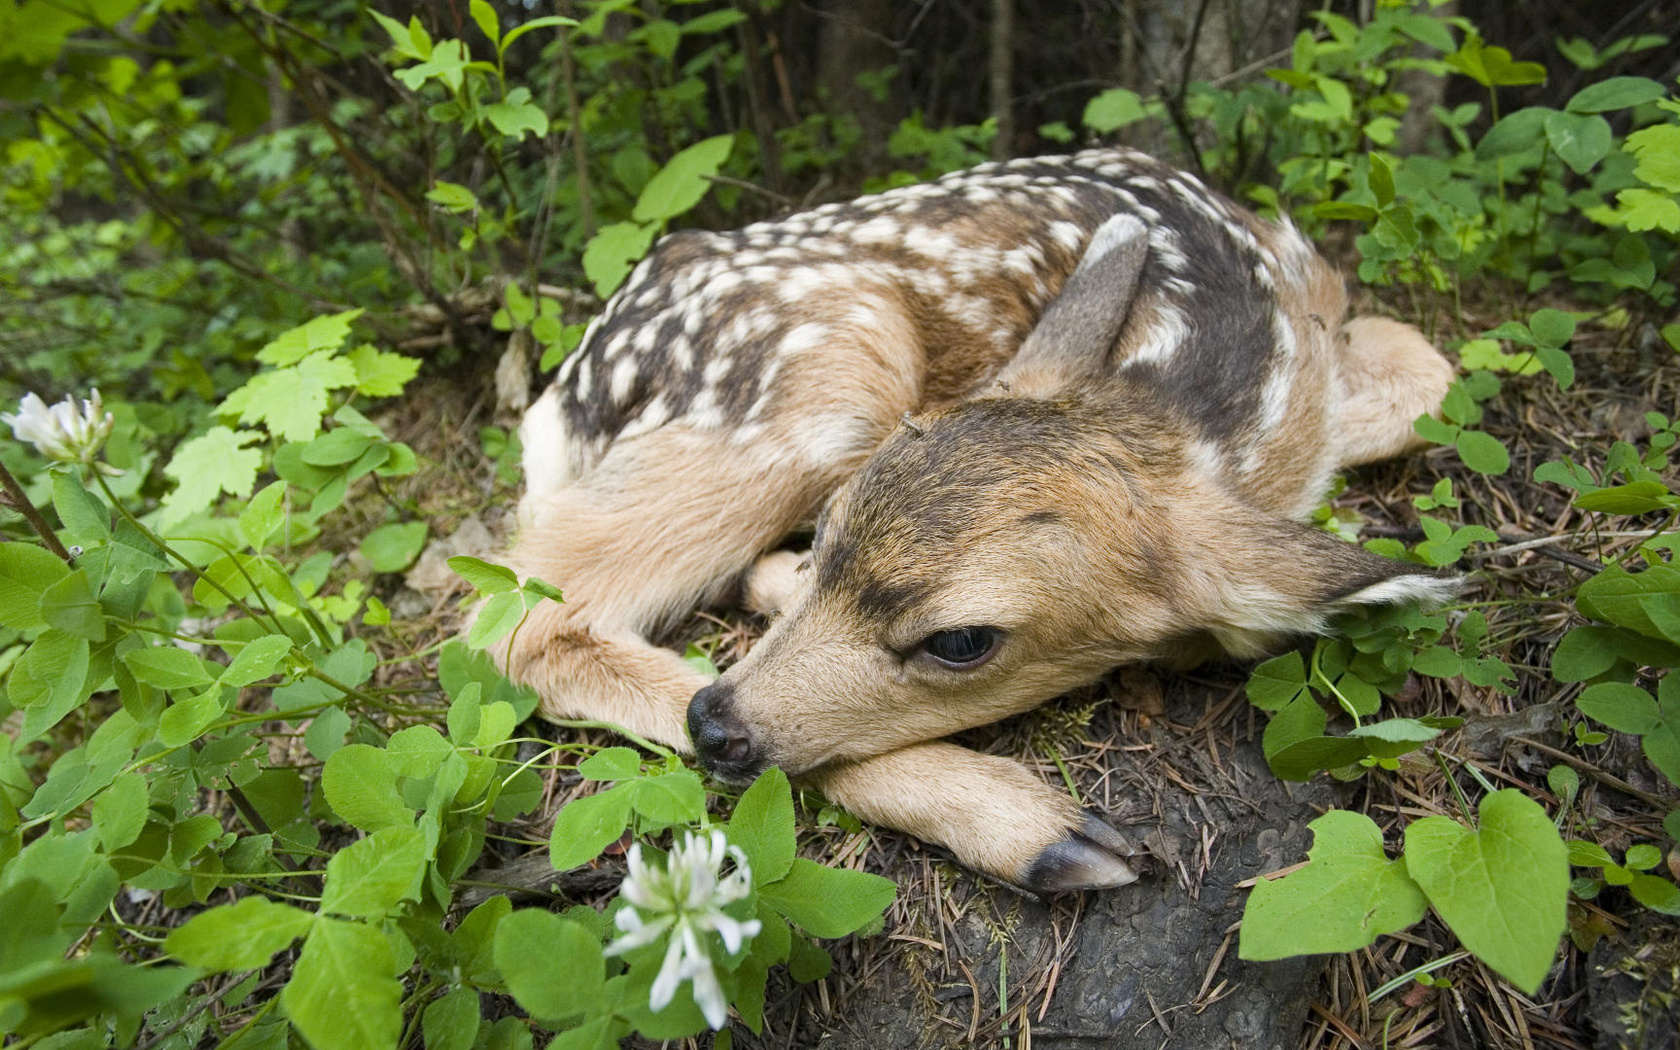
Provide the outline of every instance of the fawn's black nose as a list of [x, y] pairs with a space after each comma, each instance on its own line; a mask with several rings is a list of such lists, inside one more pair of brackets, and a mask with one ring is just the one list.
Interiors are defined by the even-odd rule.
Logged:
[[750, 779], [755, 772], [755, 756], [750, 731], [731, 710], [732, 688], [718, 681], [698, 690], [689, 704], [687, 718], [689, 731], [699, 757], [708, 770], [715, 776], [725, 781]]

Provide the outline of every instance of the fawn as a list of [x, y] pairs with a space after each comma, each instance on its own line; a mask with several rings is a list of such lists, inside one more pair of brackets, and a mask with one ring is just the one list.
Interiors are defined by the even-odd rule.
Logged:
[[[1453, 370], [1414, 327], [1375, 317], [1348, 319], [1343, 280], [1292, 226], [1261, 220], [1172, 167], [1130, 150], [1104, 149], [996, 164], [727, 233], [682, 231], [663, 238], [613, 298], [522, 423], [526, 483], [512, 565], [564, 588], [566, 602], [537, 608], [507, 650], [509, 674], [536, 687], [546, 716], [605, 720], [698, 756], [718, 778], [742, 783], [772, 764], [864, 818], [948, 847], [965, 865], [1038, 893], [1122, 885], [1134, 880], [1126, 838], [1017, 763], [938, 740], [1034, 707], [1132, 660], [1192, 661], [1215, 648], [1248, 657], [1357, 606], [1446, 598], [1454, 583], [1302, 525], [1335, 471], [1414, 449], [1413, 419], [1438, 409]], [[676, 615], [734, 598], [774, 619], [750, 654], [713, 683], [647, 637]], [[777, 547], [814, 525], [809, 555]]]

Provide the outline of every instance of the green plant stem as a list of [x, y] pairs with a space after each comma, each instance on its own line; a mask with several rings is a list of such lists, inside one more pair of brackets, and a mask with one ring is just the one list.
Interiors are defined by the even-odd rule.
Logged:
[[1645, 546], [1666, 533], [1680, 520], [1680, 508], [1670, 512], [1667, 520], [1638, 544], [1625, 552], [1615, 560], [1614, 565], [1620, 566], [1635, 554], [1642, 552]]
[[238, 1028], [233, 1034], [223, 1041], [221, 1045], [225, 1045], [237, 1039], [267, 1016], [279, 1004], [279, 995], [273, 995], [268, 998], [245, 1023]]
[[[253, 595], [274, 624], [278, 626], [278, 617], [269, 604], [261, 588], [250, 574], [237, 552], [216, 540], [208, 538], [195, 540], [219, 551], [225, 556], [231, 559], [236, 569], [250, 587]], [[255, 556], [261, 557], [260, 550], [255, 552]]]
[[1422, 976], [1433, 972], [1468, 957], [1471, 953], [1462, 950], [1416, 967], [1384, 983], [1368, 995], [1367, 1002], [1372, 1003]]
[[1354, 721], [1355, 728], [1360, 727], [1360, 717], [1354, 706], [1338, 688], [1329, 679], [1321, 670], [1321, 662], [1322, 646], [1315, 646], [1312, 662], [1312, 677], [1323, 684], [1324, 688], [1336, 697], [1339, 705]]
[[73, 561], [71, 556], [39, 511], [28, 498], [18, 481], [0, 461], [0, 483], [7, 497], [6, 502], [23, 516], [50, 551], [70, 565]]
[[1535, 202], [1531, 224], [1530, 241], [1524, 276], [1524, 285], [1525, 303], [1532, 294], [1530, 287], [1532, 283], [1539, 238], [1538, 234], [1543, 196], [1542, 186], [1546, 164], [1550, 155], [1550, 141], [1549, 136], [1542, 141], [1542, 152], [1535, 178]]
[[1466, 797], [1447, 766], [1444, 755], [1439, 748], [1430, 748], [1444, 777], [1451, 788], [1466, 822], [1471, 825], [1475, 826], [1475, 820], [1470, 806]]
[[651, 742], [620, 725], [608, 721], [590, 720], [553, 720], [551, 724], [569, 728], [594, 729], [608, 730], [626, 738], [637, 745], [662, 757], [669, 758], [676, 754], [673, 750]]
[[1052, 745], [1050, 749], [1050, 755], [1064, 781], [1070, 795], [1076, 804], [1083, 806], [1084, 804], [1075, 782], [1058, 749]]
[[405, 709], [388, 703], [356, 687], [349, 686], [316, 667], [312, 666], [307, 673], [309, 677], [313, 677], [348, 697], [352, 697], [378, 709], [395, 714], [407, 713]]
[[[207, 582], [254, 621], [261, 623], [261, 618], [248, 606], [236, 597], [218, 582], [201, 572], [193, 563], [178, 552], [128, 510], [116, 496], [102, 476], [95, 470], [94, 476], [107, 499], [122, 518], [139, 531], [148, 540], [198, 578]], [[269, 623], [270, 633], [285, 634], [276, 621]]]

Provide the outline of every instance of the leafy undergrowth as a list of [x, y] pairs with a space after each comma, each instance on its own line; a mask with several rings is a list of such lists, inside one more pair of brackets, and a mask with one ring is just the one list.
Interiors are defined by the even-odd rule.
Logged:
[[[590, 309], [674, 221], [737, 225], [764, 214], [755, 181], [801, 153], [810, 185], [848, 150], [845, 120], [819, 114], [793, 128], [731, 122], [727, 93], [750, 74], [744, 10], [612, 1], [582, 5], [580, 22], [468, 3], [465, 19], [400, 21], [341, 10], [119, 1], [56, 15], [2, 58], [12, 111], [5, 282], [34, 308], [8, 314], [5, 382], [77, 388], [100, 376], [113, 405], [23, 402], [0, 456], [23, 480], [0, 517], [0, 916], [0, 1008], [0, 1029], [19, 1046], [438, 1046], [607, 1046], [623, 1035], [808, 1044], [847, 1030], [893, 968], [949, 1043], [1025, 1045], [1056, 999], [1087, 901], [1029, 905], [811, 798], [794, 848], [795, 798], [773, 777], [738, 800], [714, 793], [663, 748], [627, 748], [597, 727], [535, 728], [534, 697], [501, 678], [488, 651], [566, 582], [522, 579], [481, 559], [505, 530], [518, 452], [483, 379], [415, 378], [420, 348], [471, 355], [507, 334], [508, 395], [575, 347]], [[1053, 144], [1172, 129], [1183, 165], [1332, 244], [1389, 314], [1417, 322], [1460, 366], [1441, 418], [1416, 422], [1432, 452], [1359, 472], [1318, 514], [1320, 525], [1387, 555], [1471, 575], [1452, 606], [1376, 614], [1260, 666], [1165, 678], [1136, 673], [970, 741], [1022, 759], [1137, 834], [1160, 864], [1158, 889], [1196, 903], [1250, 825], [1210, 808], [1242, 793], [1237, 762], [1260, 762], [1323, 809], [1314, 838], [1253, 888], [1244, 923], [1188, 947], [1203, 979], [1151, 1007], [1139, 1030], [1214, 1007], [1275, 958], [1337, 951], [1305, 1044], [1563, 1046], [1662, 1029], [1674, 915], [1680, 732], [1680, 591], [1675, 566], [1680, 114], [1672, 83], [1618, 73], [1667, 37], [1558, 41], [1550, 63], [1586, 85], [1513, 106], [1552, 72], [1494, 45], [1449, 10], [1383, 1], [1355, 20], [1320, 10], [1264, 79], [1192, 84], [1176, 99], [1111, 88], [1038, 135]], [[936, 128], [905, 118], [870, 186], [903, 184], [982, 160], [996, 124]], [[297, 86], [307, 120], [205, 74], [225, 58]], [[703, 620], [676, 640], [723, 664], [750, 643], [756, 624]], [[1407, 96], [1421, 76], [1472, 89], [1426, 111]], [[822, 948], [885, 913], [885, 938]], [[1405, 119], [1422, 115], [1423, 151], [1401, 148]], [[474, 592], [483, 608], [464, 640], [454, 637]], [[1605, 973], [1634, 978], [1615, 1000]]]

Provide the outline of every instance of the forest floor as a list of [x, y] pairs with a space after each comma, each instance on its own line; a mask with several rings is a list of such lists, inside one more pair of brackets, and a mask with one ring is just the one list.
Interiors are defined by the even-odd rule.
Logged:
[[[1458, 815], [1457, 790], [1514, 785], [1561, 814], [1564, 837], [1591, 838], [1618, 856], [1633, 842], [1664, 842], [1661, 819], [1677, 800], [1625, 734], [1582, 748], [1569, 735], [1577, 686], [1559, 686], [1545, 673], [1551, 648], [1573, 623], [1567, 593], [1645, 534], [1606, 532], [1556, 487], [1530, 481], [1536, 465], [1649, 434], [1644, 413], [1680, 407], [1680, 359], [1638, 321], [1623, 331], [1583, 322], [1572, 348], [1578, 380], [1563, 394], [1547, 376], [1508, 378], [1484, 425], [1512, 450], [1512, 469], [1495, 478], [1467, 471], [1448, 448], [1356, 471], [1335, 506], [1357, 513], [1364, 535], [1420, 539], [1412, 499], [1451, 477], [1465, 520], [1496, 529], [1502, 542], [1473, 549], [1461, 567], [1491, 624], [1489, 649], [1519, 673], [1513, 693], [1418, 677], [1392, 702], [1396, 715], [1460, 714], [1465, 728], [1402, 761], [1400, 769], [1343, 783], [1283, 786], [1258, 757], [1263, 718], [1244, 699], [1245, 667], [1220, 664], [1183, 676], [1130, 668], [1081, 693], [963, 739], [969, 746], [1019, 759], [1058, 785], [1071, 780], [1085, 804], [1102, 811], [1153, 855], [1142, 882], [1119, 891], [1038, 901], [975, 876], [903, 834], [856, 825], [806, 797], [800, 845], [808, 857], [891, 876], [901, 889], [881, 934], [834, 945], [836, 970], [817, 985], [799, 986], [773, 974], [762, 1037], [735, 1026], [738, 1047], [1088, 1046], [1338, 1050], [1372, 1047], [1673, 1048], [1680, 1025], [1680, 928], [1612, 888], [1592, 902], [1570, 900], [1572, 933], [1538, 995], [1525, 997], [1462, 951], [1435, 917], [1355, 954], [1273, 963], [1239, 962], [1234, 944], [1246, 880], [1304, 861], [1308, 822], [1330, 805], [1364, 812], [1384, 827], [1392, 850], [1402, 824], [1430, 814]], [[383, 425], [432, 464], [420, 479], [435, 537], [462, 532], [465, 551], [492, 552], [507, 532], [518, 482], [483, 456], [479, 428], [495, 422], [489, 367], [423, 383]], [[554, 775], [548, 804], [492, 851], [483, 879], [545, 892], [558, 881], [527, 842], [545, 842], [554, 810], [590, 785]], [[725, 668], [748, 649], [763, 627], [749, 617], [717, 610], [695, 615], [670, 642], [698, 641]], [[389, 596], [417, 648], [451, 629], [455, 603], [435, 573], [422, 592], [403, 588]], [[617, 885], [612, 856], [601, 871], [558, 880], [570, 900], [601, 900]], [[1510, 312], [1470, 309], [1461, 320], [1440, 319], [1437, 341], [1492, 328]], [[1581, 794], [1567, 811], [1548, 787], [1547, 771], [1561, 763], [1580, 774]], [[1442, 959], [1430, 985], [1394, 978]]]

